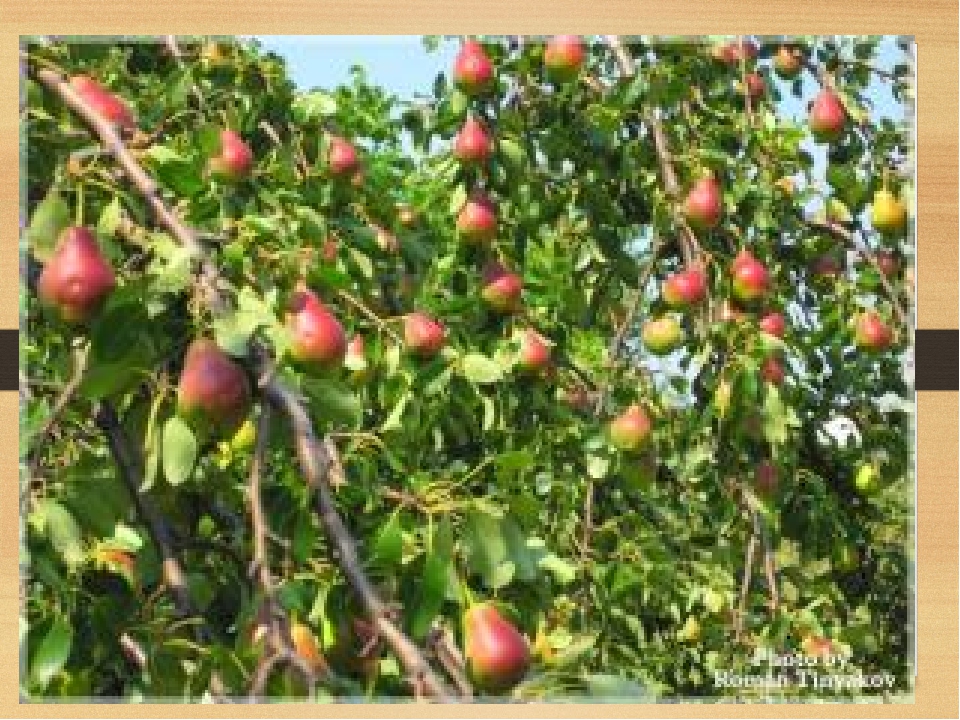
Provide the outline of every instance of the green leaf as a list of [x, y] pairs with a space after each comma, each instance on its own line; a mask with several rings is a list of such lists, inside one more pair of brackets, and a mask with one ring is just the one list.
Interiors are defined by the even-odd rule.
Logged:
[[463, 184], [459, 184], [453, 191], [450, 196], [449, 205], [449, 211], [451, 215], [457, 215], [467, 200], [467, 196], [468, 194], [466, 188]]
[[577, 571], [577, 565], [554, 554], [550, 553], [542, 558], [538, 563], [540, 567], [552, 574], [554, 578], [559, 584], [564, 585], [571, 583], [576, 579]]
[[299, 123], [307, 123], [320, 120], [324, 118], [333, 116], [337, 113], [338, 105], [335, 97], [323, 90], [314, 90], [298, 96], [294, 100], [291, 107], [295, 120]]
[[419, 601], [411, 621], [411, 634], [416, 641], [425, 637], [430, 628], [435, 617], [439, 614], [445, 600], [450, 567], [450, 557], [446, 554], [436, 551], [425, 557], [418, 594]]
[[380, 428], [380, 432], [384, 433], [394, 429], [402, 428], [401, 419], [407, 405], [412, 398], [412, 393], [406, 391], [396, 403], [393, 409]]
[[97, 227], [97, 234], [107, 237], [114, 237], [122, 219], [122, 206], [119, 197], [115, 196], [110, 203], [105, 206], [99, 217]]
[[54, 500], [45, 500], [40, 503], [34, 511], [31, 520], [44, 530], [51, 544], [67, 566], [73, 567], [81, 563], [84, 559], [81, 535], [81, 530], [73, 516], [64, 506]]
[[189, 478], [197, 459], [198, 451], [198, 443], [190, 427], [178, 416], [171, 416], [164, 425], [162, 436], [162, 461], [165, 478], [173, 485], [178, 485]]
[[64, 667], [69, 657], [73, 639], [73, 629], [66, 619], [57, 617], [35, 651], [31, 664], [30, 671], [31, 682], [41, 689], [45, 688], [49, 683]]
[[27, 237], [34, 255], [41, 263], [49, 259], [55, 249], [60, 233], [71, 223], [71, 215], [70, 208], [55, 189], [51, 189], [35, 208], [27, 232]]
[[594, 479], [602, 479], [606, 477], [610, 467], [610, 461], [608, 457], [602, 455], [588, 454], [586, 457], [586, 464], [587, 474]]
[[329, 421], [335, 422], [350, 427], [356, 426], [362, 420], [363, 406], [359, 397], [348, 389], [342, 382], [329, 379], [317, 378], [308, 378], [303, 380], [303, 387], [313, 402], [312, 409], [320, 416]]
[[395, 567], [400, 565], [402, 559], [403, 535], [399, 512], [394, 512], [380, 529], [373, 544], [372, 557], [377, 564], [386, 567]]
[[496, 382], [502, 379], [503, 375], [503, 369], [497, 362], [481, 354], [475, 353], [471, 353], [463, 357], [462, 364], [462, 372], [465, 378], [471, 382], [478, 384], [488, 384]]

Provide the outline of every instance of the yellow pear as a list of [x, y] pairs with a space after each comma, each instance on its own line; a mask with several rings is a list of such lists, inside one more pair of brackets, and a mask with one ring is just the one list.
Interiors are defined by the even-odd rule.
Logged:
[[884, 189], [876, 191], [871, 211], [871, 221], [874, 228], [879, 232], [885, 234], [897, 234], [905, 227], [907, 217], [906, 208], [903, 202], [898, 199], [891, 191]]

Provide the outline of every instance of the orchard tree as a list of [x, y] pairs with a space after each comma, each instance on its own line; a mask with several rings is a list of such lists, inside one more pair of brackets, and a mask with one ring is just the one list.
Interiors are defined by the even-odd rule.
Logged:
[[[438, 700], [756, 696], [715, 682], [714, 672], [750, 673], [757, 652], [845, 655], [848, 672], [890, 676], [893, 687], [848, 689], [845, 696], [909, 691], [912, 389], [902, 375], [903, 352], [911, 346], [913, 189], [909, 124], [880, 116], [872, 105], [906, 111], [912, 98], [910, 46], [868, 37], [559, 38], [425, 38], [426, 50], [458, 42], [456, 59], [423, 94], [401, 99], [374, 85], [359, 66], [338, 88], [295, 89], [282, 60], [253, 42], [193, 38], [83, 43], [41, 37], [24, 46], [27, 169], [23, 244], [22, 500], [25, 558], [22, 692], [31, 697], [417, 697]], [[793, 685], [782, 696], [819, 697], [824, 691]]]

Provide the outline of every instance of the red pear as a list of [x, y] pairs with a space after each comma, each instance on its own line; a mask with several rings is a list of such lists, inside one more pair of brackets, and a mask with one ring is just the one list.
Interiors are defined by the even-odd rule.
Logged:
[[291, 339], [291, 354], [298, 362], [315, 364], [324, 367], [336, 366], [342, 363], [346, 350], [346, 336], [340, 323], [313, 292], [304, 286], [298, 286], [291, 295], [287, 309], [285, 323]]
[[[350, 177], [356, 185], [356, 176], [360, 169], [357, 151], [353, 144], [340, 136], [332, 136], [329, 141], [328, 156], [328, 162], [331, 174], [337, 177]], [[362, 185], [362, 176], [360, 181]]]
[[737, 299], [744, 301], [752, 301], [764, 295], [768, 289], [770, 281], [769, 274], [764, 265], [751, 255], [747, 256], [742, 253], [735, 259], [732, 269], [733, 292]]
[[880, 272], [887, 277], [891, 277], [897, 274], [901, 265], [898, 257], [893, 251], [881, 251], [876, 253], [875, 258]]
[[220, 147], [219, 154], [209, 159], [208, 168], [211, 174], [221, 179], [228, 180], [239, 180], [249, 175], [253, 164], [253, 153], [236, 131], [225, 129], [220, 133]]
[[493, 239], [497, 232], [497, 221], [496, 208], [492, 200], [487, 195], [478, 191], [469, 198], [460, 211], [457, 220], [456, 225], [460, 234], [465, 240], [475, 243], [484, 243]]
[[704, 298], [706, 291], [706, 274], [701, 268], [695, 267], [674, 274], [665, 279], [662, 285], [661, 295], [666, 303], [675, 307], [681, 307], [697, 303]]
[[136, 125], [133, 113], [123, 101], [106, 89], [90, 76], [81, 75], [70, 77], [70, 84], [85, 103], [98, 115], [114, 125], [127, 129], [134, 129]]
[[428, 358], [437, 354], [443, 346], [446, 334], [443, 325], [424, 313], [415, 312], [406, 316], [404, 322], [404, 339], [409, 351], [419, 357]]
[[530, 666], [531, 656], [528, 642], [512, 623], [506, 620], [492, 604], [483, 603], [471, 606], [463, 615], [464, 654], [469, 672], [477, 687], [484, 692], [497, 693], [505, 692], [521, 681]]
[[57, 248], [44, 267], [38, 281], [37, 290], [41, 302], [57, 309], [61, 318], [69, 323], [83, 323], [91, 319], [115, 286], [115, 276], [112, 268], [103, 256], [93, 235], [86, 227], [67, 227], [61, 235]]
[[463, 163], [483, 163], [489, 158], [492, 148], [492, 141], [481, 123], [472, 117], [466, 120], [454, 141], [454, 155]]
[[770, 497], [776, 492], [779, 482], [777, 469], [775, 465], [769, 461], [765, 460], [759, 463], [755, 471], [754, 480], [754, 484], [755, 488], [760, 495], [764, 497]]
[[818, 142], [827, 143], [833, 142], [839, 138], [842, 133], [846, 123], [847, 115], [839, 96], [831, 89], [825, 88], [817, 96], [812, 103], [809, 113], [809, 126], [814, 137]]
[[772, 356], [766, 358], [763, 362], [760, 368], [760, 375], [768, 383], [779, 386], [783, 383], [785, 375], [784, 368], [778, 359]]
[[718, 44], [713, 47], [712, 54], [714, 58], [726, 64], [731, 65], [739, 64], [741, 59], [748, 61], [753, 60], [758, 55], [758, 48], [752, 41], [740, 39]]
[[211, 339], [199, 338], [190, 345], [185, 356], [178, 389], [178, 411], [200, 431], [226, 435], [231, 435], [239, 428], [249, 411], [251, 396], [249, 382], [243, 368], [223, 352]]
[[841, 275], [842, 269], [840, 261], [832, 255], [824, 255], [817, 258], [811, 265], [810, 269], [811, 273], [815, 278], [824, 279], [833, 279]]
[[454, 62], [453, 76], [454, 82], [461, 91], [472, 96], [478, 95], [488, 90], [492, 86], [494, 78], [494, 71], [492, 63], [480, 44], [473, 40], [465, 40]]
[[483, 271], [483, 287], [481, 294], [484, 300], [494, 309], [502, 313], [512, 313], [518, 309], [522, 290], [522, 280], [519, 275], [508, 270], [500, 262], [492, 262]]
[[699, 179], [693, 186], [684, 202], [683, 211], [688, 221], [694, 228], [703, 230], [715, 227], [719, 223], [722, 212], [722, 193], [718, 181], [712, 177]]
[[762, 331], [767, 334], [781, 339], [785, 335], [786, 325], [785, 317], [780, 312], [770, 312], [760, 319], [759, 326]]
[[351, 378], [356, 382], [362, 382], [369, 378], [371, 370], [366, 357], [364, 336], [357, 334], [348, 343], [343, 365], [351, 371]]
[[889, 326], [885, 324], [878, 314], [872, 311], [860, 313], [854, 320], [856, 346], [872, 351], [879, 351], [884, 350], [890, 346], [893, 340], [893, 333]]
[[541, 372], [550, 366], [550, 344], [538, 333], [531, 329], [525, 329], [520, 336], [520, 346], [518, 360], [518, 365], [522, 370], [533, 373]]
[[554, 80], [560, 82], [569, 82], [577, 77], [585, 61], [586, 53], [584, 42], [580, 36], [572, 35], [560, 35], [552, 37], [547, 43], [544, 52], [544, 62], [549, 76]]
[[629, 407], [619, 416], [609, 423], [608, 430], [611, 443], [619, 450], [631, 451], [640, 448], [650, 435], [652, 425], [649, 417], [644, 409], [638, 403]]
[[764, 95], [766, 91], [766, 84], [764, 78], [758, 73], [747, 73], [746, 80], [746, 88], [751, 98], [757, 99]]

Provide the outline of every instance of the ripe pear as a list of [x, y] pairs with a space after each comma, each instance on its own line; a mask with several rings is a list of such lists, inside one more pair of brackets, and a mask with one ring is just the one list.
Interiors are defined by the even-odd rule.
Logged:
[[484, 93], [492, 87], [494, 79], [494, 71], [492, 63], [482, 47], [476, 40], [465, 40], [454, 62], [453, 75], [454, 83], [461, 91], [470, 96], [474, 96]]
[[250, 173], [253, 163], [253, 153], [236, 131], [228, 129], [222, 129], [220, 135], [220, 146], [219, 153], [208, 160], [208, 171], [215, 177], [222, 180], [236, 181], [247, 177]]
[[652, 426], [651, 420], [644, 409], [638, 403], [629, 407], [619, 416], [610, 422], [608, 429], [610, 440], [614, 447], [623, 451], [633, 451], [641, 447], [646, 441], [650, 434]]
[[674, 274], [666, 278], [662, 284], [661, 295], [666, 303], [674, 307], [682, 307], [694, 304], [702, 300], [706, 293], [706, 275], [702, 268], [694, 267]]
[[796, 77], [802, 68], [802, 60], [798, 50], [788, 45], [780, 45], [774, 58], [774, 68], [776, 73], [781, 77], [785, 79], [792, 79]]
[[339, 178], [349, 178], [358, 184], [355, 179], [359, 169], [359, 159], [356, 148], [347, 140], [339, 136], [331, 136], [329, 143], [327, 158], [329, 168], [332, 175]]
[[550, 366], [550, 344], [538, 333], [530, 328], [520, 332], [520, 346], [517, 364], [521, 370], [534, 374], [542, 372]]
[[177, 393], [178, 411], [200, 434], [233, 435], [248, 415], [251, 399], [250, 385], [246, 374], [242, 367], [223, 352], [212, 339], [198, 338], [190, 346], [185, 355]]
[[487, 243], [495, 237], [497, 232], [497, 221], [496, 208], [492, 200], [484, 193], [477, 191], [469, 198], [460, 211], [456, 223], [457, 229], [461, 237], [468, 242], [478, 244]]
[[489, 693], [502, 693], [510, 689], [523, 679], [530, 665], [531, 653], [528, 641], [515, 626], [503, 617], [494, 605], [487, 603], [481, 603], [471, 606], [463, 615], [464, 655], [469, 673], [475, 684], [481, 691]]
[[544, 64], [547, 70], [547, 74], [554, 82], [569, 82], [577, 78], [586, 58], [586, 52], [582, 37], [574, 35], [559, 35], [553, 37], [547, 42], [544, 52]]
[[500, 262], [491, 262], [483, 271], [483, 287], [481, 291], [481, 296], [488, 305], [498, 312], [505, 314], [515, 312], [519, 307], [522, 290], [522, 280], [519, 275], [508, 270]]
[[90, 321], [115, 287], [115, 276], [112, 268], [102, 254], [93, 234], [85, 227], [75, 226], [66, 228], [61, 234], [57, 247], [43, 268], [37, 284], [38, 298], [45, 304], [55, 309], [65, 322], [78, 324]]
[[286, 313], [285, 324], [291, 340], [291, 354], [298, 362], [324, 368], [341, 365], [346, 352], [346, 337], [342, 326], [313, 291], [302, 285], [297, 287], [291, 295]]
[[405, 343], [410, 353], [421, 358], [427, 358], [432, 357], [440, 351], [445, 341], [445, 330], [443, 325], [426, 314], [421, 312], [415, 312], [406, 316], [404, 320], [404, 335]]
[[136, 122], [133, 114], [129, 107], [118, 97], [104, 88], [99, 82], [87, 75], [71, 76], [69, 83], [84, 102], [98, 115], [107, 121], [120, 128], [132, 130], [136, 128]]
[[893, 338], [892, 330], [880, 317], [876, 312], [868, 311], [860, 314], [854, 318], [855, 341], [857, 346], [870, 351], [881, 351], [886, 349], [892, 344]]
[[492, 140], [482, 124], [472, 117], [468, 117], [454, 141], [453, 150], [455, 157], [463, 163], [474, 163], [479, 164], [487, 161], [492, 151]]
[[706, 230], [714, 227], [719, 223], [722, 212], [722, 192], [718, 181], [712, 177], [706, 177], [696, 181], [684, 201], [683, 210], [686, 217], [691, 226], [699, 230]]
[[900, 234], [906, 226], [907, 214], [905, 204], [898, 199], [894, 193], [886, 189], [881, 189], [876, 191], [871, 209], [871, 223], [874, 229], [882, 234], [890, 236]]
[[812, 103], [809, 114], [809, 127], [815, 139], [822, 143], [831, 143], [837, 140], [843, 132], [847, 118], [847, 113], [838, 95], [832, 89], [824, 88], [817, 96]]

